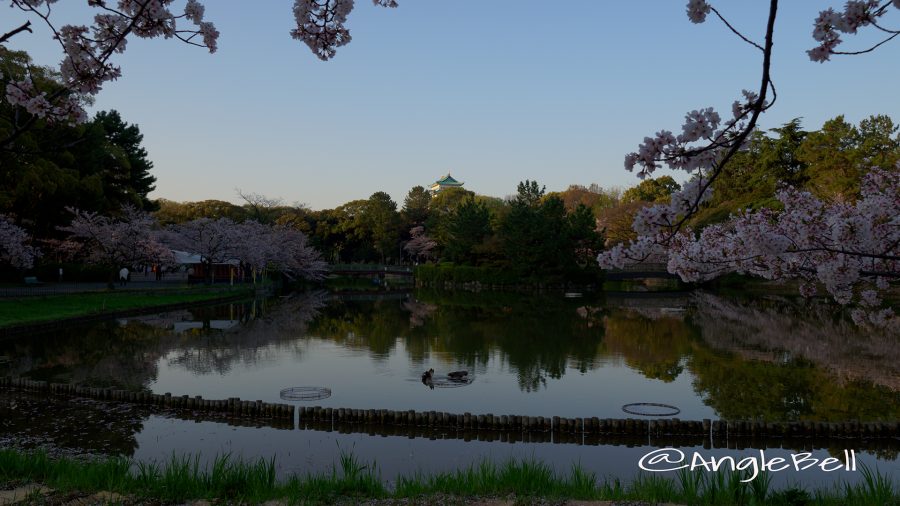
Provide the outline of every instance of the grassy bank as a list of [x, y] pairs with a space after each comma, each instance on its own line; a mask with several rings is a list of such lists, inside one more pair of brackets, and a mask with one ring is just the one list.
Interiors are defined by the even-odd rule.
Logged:
[[233, 290], [201, 287], [180, 289], [176, 291], [134, 292], [120, 291], [112, 291], [57, 295], [42, 297], [26, 297], [15, 299], [0, 299], [0, 328], [49, 322], [71, 318], [185, 303], [191, 303], [233, 296], [249, 291], [244, 288]]
[[274, 460], [248, 463], [226, 457], [218, 458], [211, 466], [201, 466], [197, 458], [174, 458], [164, 465], [136, 463], [124, 458], [89, 461], [50, 458], [45, 454], [0, 450], [0, 489], [31, 483], [40, 483], [59, 493], [82, 493], [111, 492], [135, 498], [171, 502], [201, 499], [260, 503], [270, 500], [283, 500], [292, 504], [309, 502], [330, 503], [338, 500], [423, 498], [428, 496], [481, 497], [506, 497], [513, 493], [518, 498], [597, 500], [633, 500], [684, 504], [771, 505], [823, 504], [828, 505], [900, 505], [900, 492], [888, 477], [863, 469], [864, 481], [858, 485], [836, 485], [831, 488], [811, 491], [796, 488], [772, 490], [770, 476], [761, 476], [749, 483], [741, 483], [742, 473], [682, 473], [672, 479], [647, 474], [626, 485], [618, 481], [598, 481], [596, 476], [575, 466], [566, 474], [555, 473], [549, 466], [535, 461], [511, 461], [501, 465], [484, 463], [453, 472], [430, 475], [417, 475], [399, 478], [393, 488], [388, 488], [380, 478], [375, 465], [363, 465], [351, 455], [343, 453], [339, 463], [328, 472], [277, 480]]

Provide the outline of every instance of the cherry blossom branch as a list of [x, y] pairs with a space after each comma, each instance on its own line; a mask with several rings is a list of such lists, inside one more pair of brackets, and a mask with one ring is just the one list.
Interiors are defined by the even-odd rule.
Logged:
[[844, 55], [859, 55], [868, 53], [872, 52], [881, 46], [892, 40], [898, 36], [900, 32], [896, 32], [896, 33], [867, 49], [858, 51], [850, 52], [836, 51], [832, 51], [831, 54]]
[[[682, 230], [688, 221], [699, 211], [701, 204], [710, 197], [712, 185], [727, 167], [730, 161], [745, 145], [750, 134], [754, 131], [760, 115], [773, 105], [766, 100], [768, 90], [775, 91], [770, 74], [775, 22], [777, 16], [778, 0], [771, 0], [767, 19], [759, 93], [744, 92], [746, 103], [734, 102], [732, 109], [734, 118], [719, 129], [721, 118], [712, 108], [687, 113], [682, 135], [675, 136], [669, 131], [658, 132], [655, 139], [645, 138], [638, 152], [627, 155], [625, 161], [626, 169], [631, 170], [639, 163], [642, 167], [638, 175], [643, 178], [650, 174], [663, 163], [674, 169], [696, 172], [695, 177], [680, 191], [673, 194], [670, 203], [642, 209], [635, 218], [635, 230], [645, 236], [644, 244], [638, 247], [621, 249], [615, 255], [633, 262], [641, 262], [661, 252]], [[695, 14], [712, 9], [704, 0], [691, 0], [688, 5], [689, 17], [694, 9], [692, 21], [699, 22], [706, 18]], [[689, 147], [690, 143], [702, 139], [708, 140], [707, 144], [697, 147]]]
[[[893, 0], [887, 0], [881, 4], [876, 0], [851, 0], [846, 2], [843, 12], [837, 12], [833, 9], [822, 10], [814, 23], [813, 38], [820, 44], [807, 52], [812, 61], [821, 62], [829, 61], [831, 55], [858, 55], [871, 52], [898, 36], [898, 32], [881, 27], [876, 20], [886, 14], [891, 4], [900, 10], [900, 2]], [[834, 49], [843, 42], [838, 33], [856, 34], [859, 29], [867, 26], [873, 26], [879, 30], [893, 35], [864, 50], [843, 52]]]
[[[105, 12], [95, 16], [93, 27], [65, 25], [59, 29], [51, 19], [51, 5], [54, 0], [11, 0], [11, 5], [42, 20], [59, 44], [65, 56], [60, 66], [61, 88], [48, 94], [33, 85], [30, 73], [22, 80], [11, 80], [6, 87], [6, 98], [14, 106], [24, 107], [31, 116], [26, 122], [16, 121], [14, 130], [0, 141], [0, 149], [9, 150], [16, 140], [39, 119], [57, 120], [61, 117], [72, 123], [83, 122], [86, 118], [77, 98], [78, 94], [92, 95], [98, 93], [105, 82], [116, 79], [121, 75], [120, 67], [109, 62], [113, 55], [124, 51], [128, 37], [132, 35], [143, 38], [174, 37], [188, 44], [207, 48], [211, 52], [216, 52], [216, 42], [219, 34], [212, 23], [203, 21], [204, 7], [196, 0], [187, 0], [184, 13], [176, 16], [167, 7], [173, 0], [133, 0], [119, 2], [119, 9], [109, 8], [103, 0], [90, 0], [89, 5]], [[196, 24], [196, 29], [189, 30], [179, 29], [176, 22], [180, 19], [186, 19]], [[196, 36], [202, 36], [203, 44], [193, 41]], [[18, 107], [14, 114], [19, 115]]]
[[755, 47], [761, 51], [764, 51], [764, 48], [755, 42], [751, 40], [745, 36], [736, 29], [722, 16], [716, 8], [711, 5], [709, 7], [712, 12], [715, 13], [718, 18], [736, 35], [749, 44]]

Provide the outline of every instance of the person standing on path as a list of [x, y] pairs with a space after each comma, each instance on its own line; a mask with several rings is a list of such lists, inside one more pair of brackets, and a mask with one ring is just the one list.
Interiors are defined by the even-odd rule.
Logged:
[[129, 269], [128, 271], [127, 267], [123, 267], [119, 272], [119, 276], [120, 286], [124, 286], [127, 284], [129, 273]]

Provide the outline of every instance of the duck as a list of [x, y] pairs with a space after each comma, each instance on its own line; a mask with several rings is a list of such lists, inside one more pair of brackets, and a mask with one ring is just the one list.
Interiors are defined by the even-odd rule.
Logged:
[[422, 381], [423, 383], [432, 381], [433, 376], [434, 372], [433, 368], [426, 371], [422, 374]]
[[468, 375], [468, 371], [462, 370], [464, 371], [456, 371], [448, 373], [447, 377], [451, 379], [458, 380], [465, 379]]

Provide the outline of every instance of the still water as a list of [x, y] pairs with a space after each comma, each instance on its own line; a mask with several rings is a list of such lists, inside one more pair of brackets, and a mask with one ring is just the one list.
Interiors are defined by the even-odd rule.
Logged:
[[[575, 417], [626, 418], [622, 405], [638, 402], [664, 403], [679, 408], [681, 419], [723, 418], [748, 420], [893, 421], [900, 419], [900, 350], [896, 336], [861, 332], [830, 306], [774, 296], [743, 298], [702, 293], [680, 294], [650, 293], [612, 294], [567, 298], [560, 294], [446, 294], [421, 291], [383, 296], [342, 296], [316, 292], [112, 321], [0, 342], [0, 356], [10, 357], [0, 374], [155, 392], [281, 402], [279, 391], [292, 386], [319, 386], [331, 389], [331, 397], [303, 404], [338, 407]], [[329, 470], [341, 448], [366, 461], [376, 461], [386, 480], [406, 472], [454, 470], [485, 458], [537, 457], [565, 471], [575, 462], [599, 474], [627, 479], [638, 472], [637, 461], [651, 449], [674, 444], [709, 455], [748, 455], [768, 446], [767, 458], [807, 449], [820, 456], [856, 449], [858, 461], [900, 477], [899, 441], [759, 442], [704, 449], [699, 441], [524, 441], [467, 441], [448, 434], [343, 433], [332, 427], [234, 425], [232, 421], [86, 401], [55, 402], [5, 394], [0, 397], [0, 445], [48, 446], [81, 452], [126, 454], [141, 459], [167, 459], [174, 452], [198, 453], [209, 458], [227, 451], [247, 458], [275, 456], [281, 473]], [[419, 379], [431, 367], [437, 376], [466, 369], [474, 381], [458, 388], [430, 388]], [[775, 478], [808, 483], [857, 480], [856, 473], [826, 473], [810, 471]]]

